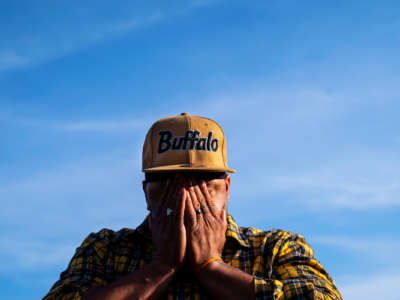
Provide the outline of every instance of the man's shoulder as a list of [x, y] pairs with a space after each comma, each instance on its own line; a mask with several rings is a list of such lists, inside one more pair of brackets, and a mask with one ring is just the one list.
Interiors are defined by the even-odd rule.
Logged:
[[269, 248], [279, 248], [283, 243], [288, 242], [295, 242], [305, 243], [304, 237], [300, 234], [297, 234], [287, 230], [279, 229], [274, 229], [264, 230], [253, 227], [252, 226], [248, 227], [239, 226], [231, 215], [228, 215], [228, 224], [227, 237], [231, 238], [235, 240], [241, 245], [248, 248], [264, 248], [267, 244]]
[[129, 236], [133, 235], [136, 233], [136, 229], [130, 228], [122, 228], [118, 230], [115, 230], [107, 228], [104, 228], [100, 230], [99, 231], [90, 233], [88, 237], [90, 237], [98, 239], [113, 239], [117, 238], [117, 239], [121, 238], [125, 238]]
[[244, 234], [254, 236], [267, 237], [279, 239], [287, 239], [294, 238], [303, 237], [301, 234], [295, 233], [288, 230], [282, 229], [278, 229], [274, 228], [266, 230], [262, 229], [259, 229], [251, 226], [249, 227], [240, 227], [241, 230]]
[[94, 246], [92, 247], [100, 248], [111, 245], [122, 245], [127, 244], [136, 243], [140, 241], [139, 235], [137, 233], [137, 229], [127, 228], [123, 228], [117, 231], [107, 228], [103, 228], [97, 232], [93, 232], [88, 235], [81, 244], [80, 248], [84, 248]]
[[271, 246], [276, 247], [286, 242], [292, 242], [290, 241], [297, 242], [306, 243], [302, 234], [294, 233], [288, 230], [281, 229], [277, 229], [273, 228], [274, 229], [265, 230], [253, 227], [249, 227], [240, 227], [241, 236], [245, 239], [251, 244], [256, 247], [258, 246], [262, 246], [263, 244], [267, 244]]

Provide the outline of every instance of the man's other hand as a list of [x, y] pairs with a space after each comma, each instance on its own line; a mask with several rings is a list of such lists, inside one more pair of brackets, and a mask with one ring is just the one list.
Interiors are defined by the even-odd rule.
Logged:
[[206, 182], [203, 180], [197, 182], [193, 180], [186, 180], [185, 188], [187, 191], [185, 210], [185, 222], [187, 234], [188, 247], [187, 252], [187, 258], [189, 263], [195, 272], [205, 262], [212, 258], [220, 257], [226, 239], [225, 235], [227, 227], [226, 213], [225, 209], [217, 205], [220, 201], [215, 200], [215, 193], [208, 190]]
[[162, 265], [166, 266], [171, 269], [176, 270], [182, 266], [185, 258], [186, 248], [186, 230], [184, 224], [185, 203], [187, 197], [187, 193], [180, 182], [176, 179], [168, 180], [164, 188], [160, 201], [162, 203], [157, 211], [151, 213], [150, 218], [153, 244], [154, 248], [153, 262]]

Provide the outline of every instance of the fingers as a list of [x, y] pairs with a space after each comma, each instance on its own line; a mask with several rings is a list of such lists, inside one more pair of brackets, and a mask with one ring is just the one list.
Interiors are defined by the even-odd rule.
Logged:
[[183, 225], [184, 221], [185, 210], [187, 194], [184, 188], [180, 186], [178, 190], [178, 194], [179, 198], [177, 202], [176, 200], [176, 205], [175, 212], [176, 210], [177, 219], [178, 223]]
[[162, 207], [164, 211], [164, 214], [168, 208], [174, 210], [175, 206], [176, 208], [176, 203], [179, 198], [178, 191], [177, 179], [173, 179], [170, 183], [171, 187], [170, 187], [169, 191], [165, 197], [166, 198], [161, 198], [163, 205]]
[[[208, 190], [206, 182], [202, 179], [200, 182], [196, 182], [192, 179], [188, 179], [186, 182], [187, 189], [192, 203], [192, 205], [195, 211], [199, 208], [201, 208], [202, 214], [206, 217], [211, 215], [216, 218], [220, 218], [219, 210], [214, 199], [210, 194]], [[199, 213], [197, 216], [200, 217]]]
[[167, 203], [166, 203], [170, 193], [171, 193], [171, 190], [173, 187], [172, 183], [170, 179], [168, 179], [165, 185], [162, 193], [160, 197], [161, 204], [158, 210], [157, 212], [156, 210], [155, 216], [152, 218], [156, 218], [159, 219], [165, 212]]
[[224, 209], [222, 209], [220, 216], [220, 218], [224, 225], [225, 229], [226, 230], [228, 226], [226, 214], [226, 210]]
[[162, 194], [159, 200], [161, 203], [159, 209], [156, 213], [155, 218], [159, 220], [161, 223], [166, 218], [170, 219], [173, 217], [170, 215], [167, 216], [167, 209], [171, 209], [173, 214], [176, 214], [178, 210], [177, 209], [178, 204], [180, 195], [179, 196], [178, 190], [179, 192], [179, 187], [176, 178], [172, 179], [168, 179], [165, 186]]
[[196, 214], [193, 203], [193, 199], [191, 197], [191, 193], [188, 191], [186, 191], [185, 213], [185, 217], [186, 223], [188, 226], [192, 228], [196, 226], [197, 224], [197, 219]]
[[193, 180], [192, 179], [188, 179], [186, 182], [187, 189], [189, 193], [190, 197], [191, 198], [194, 210], [201, 208], [201, 204], [199, 200], [195, 191], [195, 184]]
[[215, 218], [216, 216], [217, 218], [217, 210], [218, 212], [217, 206], [215, 202], [211, 196], [208, 190], [206, 182], [203, 179], [199, 184], [200, 191], [201, 191], [204, 196], [205, 201], [207, 206]]
[[202, 213], [206, 215], [210, 213], [210, 209], [207, 203], [205, 196], [202, 192], [199, 186], [199, 183], [197, 183], [193, 186], [193, 190], [197, 200], [199, 202], [202, 212]]

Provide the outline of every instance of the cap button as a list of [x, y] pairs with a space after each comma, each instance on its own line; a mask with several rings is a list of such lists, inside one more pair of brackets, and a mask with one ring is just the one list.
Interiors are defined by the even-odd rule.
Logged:
[[186, 112], [182, 112], [184, 113], [181, 113], [181, 117], [182, 116], [190, 115]]

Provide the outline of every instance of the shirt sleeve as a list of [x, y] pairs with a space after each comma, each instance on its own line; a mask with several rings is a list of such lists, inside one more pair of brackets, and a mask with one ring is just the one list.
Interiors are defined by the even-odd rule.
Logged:
[[281, 243], [277, 243], [276, 247], [273, 249], [274, 261], [270, 278], [254, 277], [254, 284], [256, 300], [266, 299], [283, 300], [342, 300], [341, 296], [332, 279], [318, 261], [314, 258], [314, 254], [312, 249], [305, 241], [301, 235], [296, 235], [285, 232]]
[[104, 229], [98, 233], [91, 233], [83, 242], [81, 246], [77, 249], [66, 270], [60, 274], [60, 278], [52, 287], [47, 295], [42, 300], [80, 300], [85, 292], [91, 288], [97, 286], [104, 286], [108, 284], [105, 278], [105, 268], [103, 263], [107, 245], [107, 235], [109, 234], [109, 230]]

